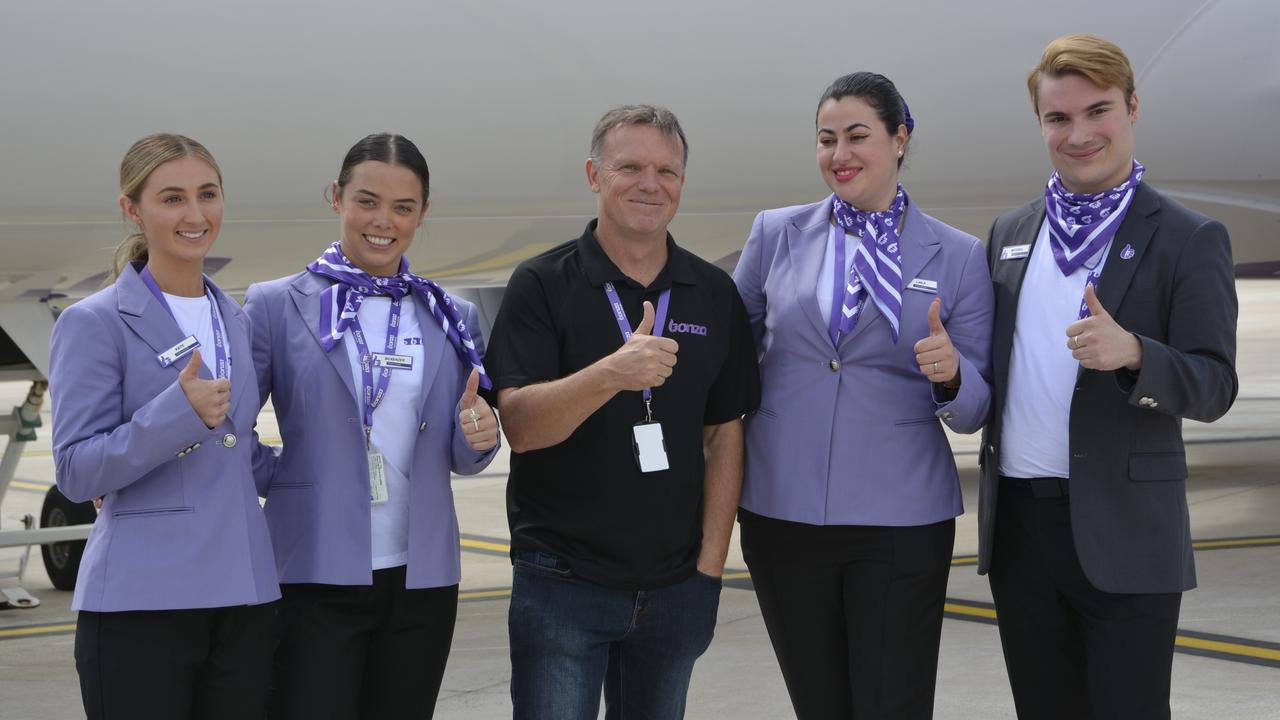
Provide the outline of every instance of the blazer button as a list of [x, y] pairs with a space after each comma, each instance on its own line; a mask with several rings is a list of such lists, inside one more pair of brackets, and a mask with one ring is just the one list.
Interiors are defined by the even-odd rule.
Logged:
[[222, 444], [227, 448], [234, 448], [237, 443], [237, 439], [235, 435], [230, 433], [228, 433], [223, 436], [222, 440]]
[[832, 359], [829, 363], [830, 370], [834, 372], [838, 372], [841, 366], [837, 359]]
[[941, 417], [944, 421], [949, 421], [953, 419], [954, 415], [951, 411], [944, 411]]
[[420, 423], [419, 428], [418, 427], [419, 432], [423, 432], [427, 430], [428, 428], [428, 423], [424, 421]]

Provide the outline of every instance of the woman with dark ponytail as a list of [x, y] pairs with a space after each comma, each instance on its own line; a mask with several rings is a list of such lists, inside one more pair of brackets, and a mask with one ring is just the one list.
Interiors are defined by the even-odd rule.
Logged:
[[298, 274], [248, 288], [245, 309], [254, 323], [254, 356], [262, 404], [271, 396], [285, 447], [267, 495], [266, 508], [283, 595], [284, 636], [277, 656], [271, 718], [429, 718], [432, 714], [452, 640], [460, 575], [459, 537], [449, 473], [474, 474], [489, 465], [498, 445], [497, 417], [476, 390], [490, 386], [480, 359], [484, 349], [473, 305], [451, 297], [431, 281], [411, 273], [404, 256], [430, 206], [428, 165], [415, 145], [400, 135], [374, 134], [351, 147], [330, 190], [332, 210], [339, 216], [339, 239]]
[[64, 310], [53, 329], [50, 379], [53, 390], [54, 453], [59, 490], [73, 502], [101, 498], [101, 512], [90, 534], [79, 572], [72, 608], [79, 611], [74, 652], [88, 718], [234, 719], [262, 717], [266, 699], [279, 594], [255, 473], [265, 482], [275, 458], [256, 443], [252, 429], [259, 409], [248, 325], [240, 307], [203, 274], [203, 261], [218, 236], [223, 214], [222, 178], [215, 160], [200, 143], [180, 135], [160, 134], [139, 139], [127, 152], [121, 166], [119, 203], [127, 219], [138, 228], [115, 251], [115, 283]]
[[968, 434], [984, 425], [990, 402], [990, 341], [994, 299], [981, 242], [924, 214], [899, 182], [899, 172], [916, 124], [893, 82], [878, 74], [859, 72], [836, 79], [820, 98], [816, 119], [816, 159], [831, 195], [813, 204], [763, 211], [755, 220], [734, 275], [761, 351], [762, 403], [746, 422], [746, 462], [740, 514], [741, 544], [769, 633], [798, 718], [931, 718], [944, 598], [961, 495], [954, 459], [942, 426]]

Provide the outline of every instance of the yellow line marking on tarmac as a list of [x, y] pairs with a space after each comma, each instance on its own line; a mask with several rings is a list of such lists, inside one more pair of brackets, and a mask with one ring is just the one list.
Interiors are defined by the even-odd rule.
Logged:
[[510, 545], [493, 542], [462, 538], [460, 541], [460, 545], [465, 548], [469, 548], [494, 551], [505, 553], [510, 553]]
[[1274, 649], [1243, 644], [1180, 635], [1176, 636], [1175, 645], [1180, 647], [1217, 652], [1229, 655], [1249, 657], [1263, 660], [1280, 661], [1280, 649]]
[[728, 572], [723, 574], [721, 578], [723, 580], [750, 579], [750, 573], [746, 571], [741, 571], [739, 572]]
[[994, 609], [978, 606], [956, 603], [944, 603], [944, 612], [986, 619], [996, 619], [996, 613]]
[[1208, 549], [1242, 547], [1269, 545], [1280, 544], [1280, 537], [1266, 537], [1231, 539], [1215, 540], [1193, 541], [1193, 549], [1199, 550]]
[[459, 600], [466, 600], [481, 599], [509, 597], [511, 594], [511, 588], [504, 588], [502, 589], [460, 592], [459, 595]]
[[0, 629], [0, 639], [8, 638], [27, 637], [72, 632], [77, 628], [73, 622], [69, 624], [58, 624], [16, 628]]
[[46, 490], [52, 485], [15, 480], [11, 482], [10, 487], [14, 488], [30, 490]]

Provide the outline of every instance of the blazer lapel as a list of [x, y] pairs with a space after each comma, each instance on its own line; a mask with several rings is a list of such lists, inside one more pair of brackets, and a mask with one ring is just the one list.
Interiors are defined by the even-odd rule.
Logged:
[[786, 241], [794, 275], [791, 285], [796, 294], [796, 299], [803, 313], [829, 347], [829, 318], [822, 317], [814, 290], [824, 258], [830, 230], [828, 211], [829, 203], [819, 203], [812, 208], [792, 217], [786, 229]]
[[[168, 350], [181, 341], [184, 336], [176, 321], [154, 297], [132, 266], [126, 266], [117, 281], [118, 291], [118, 309], [126, 325], [158, 355]], [[186, 363], [176, 363], [171, 367], [176, 374]]]
[[[425, 417], [430, 393], [435, 389], [434, 380], [439, 373], [443, 354], [448, 353], [452, 358], [456, 358], [456, 353], [448, 342], [443, 329], [431, 313], [426, 304], [414, 293], [412, 297], [417, 315], [422, 338], [423, 365], [422, 370], [422, 397], [419, 416]], [[450, 395], [454, 392], [454, 388], [445, 388], [444, 391]], [[449, 403], [451, 407], [457, 403], [457, 398], [452, 398]]]
[[1131, 204], [1111, 244], [1097, 288], [1098, 298], [1108, 313], [1115, 315], [1141, 262], [1145, 250], [1158, 224], [1152, 216], [1159, 210], [1159, 199], [1155, 192], [1141, 183], [1136, 190]]
[[[993, 331], [993, 364], [996, 377], [1007, 377], [1021, 289], [1045, 214], [1043, 201], [1032, 206], [1028, 206], [1016, 224], [1012, 234], [1001, 238], [991, 238], [997, 245], [992, 275], [997, 288], [1005, 287], [1010, 297], [1010, 302], [999, 303]], [[1007, 246], [1027, 244], [1029, 249], [1026, 255], [1019, 259], [1001, 260], [999, 252]]]
[[342, 383], [348, 390], [353, 400], [360, 406], [360, 397], [355, 387], [347, 354], [340, 343], [327, 353], [324, 349], [319, 328], [320, 320], [321, 291], [329, 286], [328, 282], [310, 273], [306, 273], [293, 283], [290, 288], [290, 296], [305, 326], [336, 373]]

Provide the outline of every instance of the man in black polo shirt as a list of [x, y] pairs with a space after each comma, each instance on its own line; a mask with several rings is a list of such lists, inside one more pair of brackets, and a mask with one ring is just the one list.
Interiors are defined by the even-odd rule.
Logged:
[[678, 206], [688, 152], [683, 133], [671, 111], [650, 106], [625, 106], [606, 113], [595, 129], [585, 175], [598, 198], [598, 216], [580, 237], [521, 264], [511, 278], [493, 330], [486, 365], [494, 381], [506, 435], [513, 451], [508, 493], [514, 575], [509, 621], [513, 669], [512, 696], [516, 718], [595, 719], [603, 686], [610, 717], [682, 718], [692, 666], [712, 640], [723, 569], [740, 491], [743, 446], [740, 416], [758, 405], [759, 383], [755, 350], [743, 306], [728, 274], [676, 246], [666, 230]]

